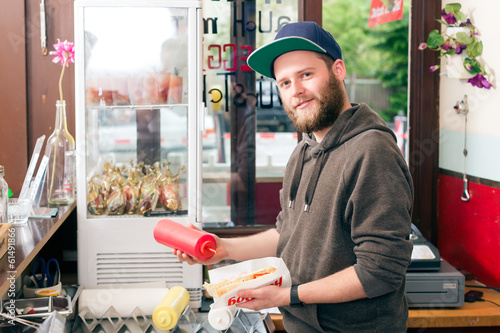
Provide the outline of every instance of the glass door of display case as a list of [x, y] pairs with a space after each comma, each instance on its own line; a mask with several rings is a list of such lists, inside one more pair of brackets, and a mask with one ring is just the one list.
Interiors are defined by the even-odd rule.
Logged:
[[198, 207], [196, 196], [198, 166], [199, 134], [198, 110], [200, 105], [199, 73], [197, 67], [200, 42], [196, 43], [199, 35], [189, 20], [196, 21], [196, 12], [191, 15], [183, 2], [176, 1], [150, 2], [165, 4], [153, 9], [146, 5], [148, 1], [122, 2], [116, 7], [116, 2], [108, 1], [81, 8], [82, 34], [76, 44], [78, 54], [80, 78], [77, 90], [77, 134], [80, 145], [79, 191], [80, 197], [79, 208], [84, 201], [87, 219], [123, 216], [164, 216], [188, 217], [195, 221]]
[[153, 234], [154, 227], [161, 220], [167, 218], [186, 225], [190, 223], [201, 227], [201, 142], [203, 126], [202, 77], [201, 1], [139, 0], [112, 1], [77, 0], [75, 4], [76, 90], [76, 104], [78, 255], [78, 280], [81, 285], [166, 281], [170, 285], [180, 284], [189, 290], [192, 302], [201, 302], [201, 268], [180, 263], [169, 248], [155, 241]]

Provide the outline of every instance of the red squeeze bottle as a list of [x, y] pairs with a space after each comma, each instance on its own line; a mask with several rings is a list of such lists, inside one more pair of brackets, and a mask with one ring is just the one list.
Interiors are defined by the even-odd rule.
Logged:
[[216, 242], [214, 236], [196, 229], [193, 229], [168, 219], [163, 219], [157, 223], [154, 229], [154, 237], [157, 242], [190, 255], [202, 261], [205, 261], [211, 258], [216, 252]]

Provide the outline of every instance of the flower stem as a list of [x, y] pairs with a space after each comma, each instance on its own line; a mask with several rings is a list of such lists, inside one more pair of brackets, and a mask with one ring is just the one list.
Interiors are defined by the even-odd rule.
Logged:
[[[57, 156], [57, 144], [55, 147], [53, 164], [52, 169], [52, 173], [50, 181], [49, 196], [49, 201], [52, 197], [52, 195], [54, 183], [54, 179], [56, 166]], [[66, 65], [69, 58], [65, 56], [64, 64], [63, 64], [61, 73], [59, 81], [59, 88], [60, 98], [61, 104], [63, 100], [62, 81], [64, 74]], [[56, 123], [56, 127], [55, 131], [58, 131], [58, 123]], [[58, 119], [59, 124], [61, 120], [62, 119]], [[56, 115], [56, 121], [57, 119], [57, 113]], [[59, 136], [59, 134], [56, 135]]]
[[[49, 189], [48, 198], [47, 198], [49, 202], [51, 201], [53, 193], [54, 183], [55, 174], [57, 158], [57, 145], [59, 133], [58, 132], [59, 126], [60, 120], [61, 122], [59, 109], [56, 109], [56, 124], [54, 133], [56, 134], [56, 143], [54, 147], [53, 156], [52, 173], [50, 179], [50, 185]], [[62, 97], [62, 90], [60, 90], [61, 95], [61, 99]], [[62, 99], [61, 101], [62, 104]]]
[[62, 81], [64, 74], [66, 65], [69, 58], [70, 57], [65, 57], [65, 59], [64, 64], [63, 64], [61, 73], [59, 81], [59, 87], [60, 99], [62, 102], [63, 98], [62, 85]]

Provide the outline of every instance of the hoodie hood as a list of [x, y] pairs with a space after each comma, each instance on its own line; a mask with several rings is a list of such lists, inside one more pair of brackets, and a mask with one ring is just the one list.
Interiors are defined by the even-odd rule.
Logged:
[[380, 115], [379, 115], [371, 109], [365, 104], [352, 104], [351, 108], [348, 109], [341, 113], [331, 129], [320, 143], [317, 142], [313, 134], [310, 133], [305, 136], [308, 143], [311, 147], [311, 152], [313, 156], [316, 156], [320, 150], [328, 150], [341, 145], [356, 136], [368, 130], [377, 130], [386, 132], [391, 134], [396, 142], [396, 137], [394, 133], [387, 125]]
[[295, 199], [301, 179], [304, 162], [307, 155], [307, 151], [310, 150], [310, 154], [316, 161], [307, 187], [304, 211], [308, 211], [308, 209], [311, 204], [317, 182], [323, 167], [326, 152], [343, 144], [358, 135], [364, 132], [374, 130], [387, 132], [397, 141], [394, 132], [390, 129], [382, 118], [365, 104], [352, 104], [350, 108], [341, 113], [331, 129], [328, 132], [321, 142], [317, 142], [313, 134], [311, 133], [305, 135], [303, 140], [298, 147], [299, 151], [292, 179], [289, 196], [289, 208]]

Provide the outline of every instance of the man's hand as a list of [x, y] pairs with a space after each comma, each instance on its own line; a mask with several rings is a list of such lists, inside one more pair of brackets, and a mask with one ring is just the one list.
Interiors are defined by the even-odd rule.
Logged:
[[[173, 250], [172, 253], [177, 256], [178, 260], [181, 262], [186, 262], [189, 264], [202, 264], [207, 265], [217, 263], [225, 259], [232, 259], [237, 261], [241, 261], [272, 256], [276, 255], [277, 244], [279, 236], [279, 233], [273, 228], [253, 235], [244, 237], [224, 238], [220, 238], [214, 234], [210, 234], [216, 239], [217, 252], [213, 257], [206, 261], [202, 261], [178, 250]], [[193, 225], [189, 224], [189, 227], [200, 230]]]
[[238, 296], [250, 299], [250, 301], [242, 303], [235, 305], [238, 307], [250, 309], [256, 311], [269, 308], [282, 306], [290, 304], [290, 288], [286, 288], [275, 286], [266, 286], [261, 288], [253, 289], [246, 289], [238, 291]]
[[[214, 264], [219, 262], [227, 257], [227, 251], [225, 247], [224, 243], [219, 237], [214, 234], [210, 234], [215, 238], [216, 242], [216, 252], [210, 259], [203, 261], [179, 250], [173, 249], [172, 253], [177, 256], [178, 260], [181, 262], [186, 262], [191, 265], [196, 264], [201, 264], [205, 265]], [[194, 229], [202, 231], [202, 230], [191, 224], [188, 224], [188, 227]]]

